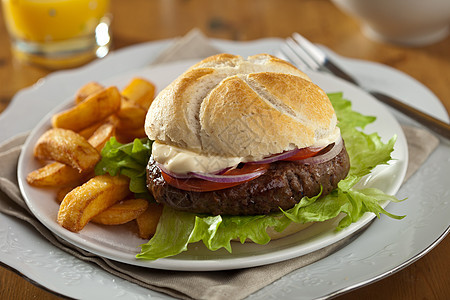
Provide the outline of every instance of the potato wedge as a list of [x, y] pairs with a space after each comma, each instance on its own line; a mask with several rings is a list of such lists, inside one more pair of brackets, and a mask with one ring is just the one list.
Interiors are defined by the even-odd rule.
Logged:
[[89, 221], [95, 216], [109, 208], [109, 207], [122, 200], [129, 194], [129, 181], [127, 177], [123, 176], [118, 176], [100, 175], [92, 178], [82, 185], [75, 188], [66, 195], [61, 203], [57, 218], [59, 224], [70, 231], [77, 232], [84, 228]]
[[[85, 172], [80, 173], [77, 169], [59, 162], [53, 162], [28, 174], [26, 179], [29, 184], [36, 187], [52, 187], [74, 185], [81, 182], [82, 178], [85, 177]], [[99, 127], [89, 139], [88, 142], [100, 152], [107, 141], [114, 135], [115, 127], [109, 123], [105, 123]]]
[[142, 78], [137, 77], [132, 79], [132, 81], [122, 90], [121, 94], [132, 102], [138, 105], [146, 111], [147, 111], [151, 104], [154, 98], [155, 94], [155, 85], [152, 83]]
[[144, 239], [148, 239], [155, 234], [158, 223], [163, 210], [163, 205], [155, 203], [149, 203], [148, 208], [141, 214], [136, 218], [136, 220], [138, 227], [138, 233], [139, 237]]
[[100, 152], [108, 140], [115, 135], [115, 126], [111, 123], [107, 122], [107, 123], [102, 124], [91, 136], [88, 140], [89, 143]]
[[66, 186], [62, 187], [57, 190], [55, 200], [60, 204], [68, 193], [74, 189], [77, 185], [73, 186]]
[[103, 120], [120, 109], [121, 101], [121, 95], [116, 87], [112, 86], [105, 89], [89, 97], [75, 106], [67, 110], [54, 115], [52, 118], [52, 124], [54, 128], [60, 128], [69, 129], [77, 132], [98, 122]]
[[106, 225], [117, 225], [124, 224], [133, 220], [141, 214], [147, 209], [149, 202], [145, 199], [129, 199], [115, 204], [99, 214], [94, 217], [91, 221], [95, 223]]
[[136, 105], [130, 106], [122, 107], [116, 115], [118, 117], [118, 121], [117, 128], [121, 130], [136, 129], [144, 127], [147, 111]]
[[85, 138], [87, 139], [92, 136], [92, 135], [101, 125], [105, 123], [103, 120], [102, 121], [95, 123], [92, 125], [81, 130], [77, 132], [79, 134]]
[[53, 162], [43, 167], [29, 173], [26, 178], [27, 182], [31, 185], [37, 187], [53, 187], [71, 185], [78, 183], [81, 183], [82, 174], [78, 170], [71, 167], [65, 164], [57, 162]]
[[100, 84], [96, 82], [88, 82], [88, 83], [84, 85], [79, 89], [75, 95], [75, 103], [77, 104], [83, 101], [90, 96], [104, 89], [104, 87]]
[[34, 149], [34, 156], [43, 160], [52, 160], [66, 164], [77, 170], [81, 173], [93, 169], [101, 157], [98, 151], [84, 138], [78, 134], [70, 130], [56, 128], [49, 130], [42, 135], [37, 142]]
[[121, 143], [127, 143], [131, 142], [136, 138], [145, 138], [146, 136], [145, 130], [143, 126], [142, 128], [125, 130], [121, 130], [117, 129], [116, 132], [116, 139]]

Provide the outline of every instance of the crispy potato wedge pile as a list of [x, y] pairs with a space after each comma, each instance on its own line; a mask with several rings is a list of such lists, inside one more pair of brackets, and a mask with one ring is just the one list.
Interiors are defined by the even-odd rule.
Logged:
[[27, 183], [35, 187], [56, 189], [56, 200], [60, 205], [56, 221], [63, 227], [74, 232], [79, 232], [90, 222], [105, 225], [118, 225], [136, 221], [138, 230], [137, 234], [142, 238], [149, 239], [154, 233], [162, 211], [162, 206], [144, 199], [134, 199], [129, 189], [129, 179], [124, 176], [94, 175], [94, 168], [101, 158], [101, 151], [107, 141], [114, 136], [120, 143], [128, 143], [137, 138], [145, 138], [144, 124], [147, 111], [155, 96], [155, 86], [150, 82], [141, 78], [133, 78], [121, 92], [116, 86], [105, 87], [95, 82], [90, 82], [81, 87], [74, 96], [74, 106], [52, 116], [52, 127], [39, 138], [34, 149], [34, 157], [42, 162], [43, 166], [27, 175]]

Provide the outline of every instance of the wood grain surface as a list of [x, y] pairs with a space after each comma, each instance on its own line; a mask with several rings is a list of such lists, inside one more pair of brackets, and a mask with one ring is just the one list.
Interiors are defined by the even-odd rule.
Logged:
[[[339, 54], [350, 57], [383, 63], [408, 74], [428, 87], [443, 103], [447, 111], [450, 112], [450, 37], [432, 45], [421, 47], [409, 48], [371, 41], [361, 34], [358, 23], [342, 13], [328, 0], [179, 0], [112, 0], [113, 23], [112, 27], [114, 50], [144, 42], [181, 36], [196, 27], [200, 29], [209, 37], [241, 41], [245, 41], [268, 37], [286, 37], [297, 31], [314, 42], [323, 44]], [[340, 296], [336, 299], [450, 299], [450, 237], [448, 237], [418, 261], [388, 277]], [[41, 78], [47, 75], [50, 71], [33, 66], [21, 64], [12, 58], [3, 17], [0, 18], [0, 113], [5, 109], [17, 91], [35, 83]], [[62, 298], [34, 285], [20, 274], [4, 266], [0, 270], [0, 299], [60, 299]]]

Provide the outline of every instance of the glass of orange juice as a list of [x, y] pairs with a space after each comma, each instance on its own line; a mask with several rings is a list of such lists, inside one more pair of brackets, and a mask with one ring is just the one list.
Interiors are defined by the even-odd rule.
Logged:
[[52, 69], [68, 68], [81, 65], [97, 57], [103, 57], [108, 53], [111, 42], [109, 27], [110, 23], [109, 6], [109, 0], [2, 0], [4, 17], [11, 40], [12, 50], [15, 56], [21, 60]]

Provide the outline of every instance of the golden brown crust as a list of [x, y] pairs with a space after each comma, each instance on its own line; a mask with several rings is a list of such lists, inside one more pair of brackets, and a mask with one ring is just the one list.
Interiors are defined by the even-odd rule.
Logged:
[[280, 153], [279, 144], [289, 145], [297, 140], [300, 142], [313, 143], [314, 132], [295, 119], [275, 108], [256, 93], [243, 79], [233, 75], [220, 83], [203, 102], [200, 111], [201, 133], [203, 149], [209, 154], [219, 155], [225, 152], [231, 156], [256, 156], [269, 153]]
[[331, 121], [335, 113], [326, 93], [321, 89], [311, 82], [299, 77], [285, 74], [263, 73], [249, 74], [249, 78], [254, 80], [261, 85], [280, 102], [290, 108], [289, 112], [295, 112], [295, 117], [298, 121], [311, 127], [321, 132], [331, 130], [330, 126], [336, 126]]

